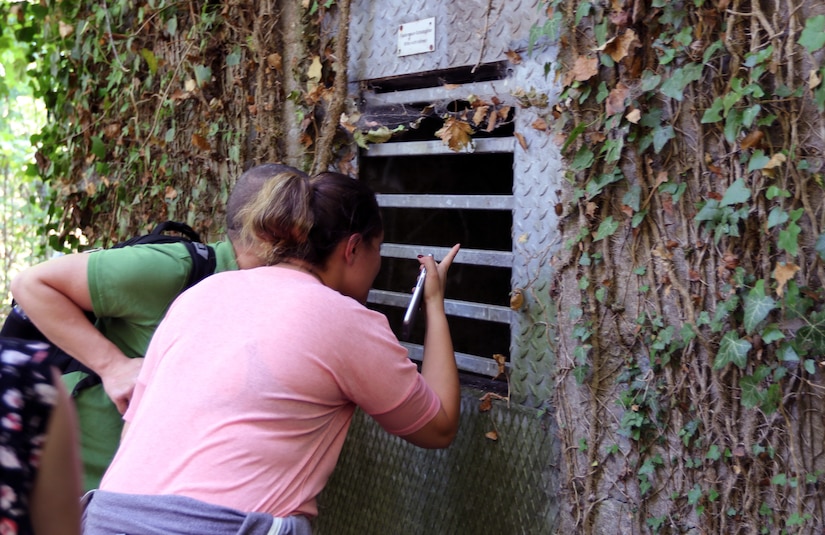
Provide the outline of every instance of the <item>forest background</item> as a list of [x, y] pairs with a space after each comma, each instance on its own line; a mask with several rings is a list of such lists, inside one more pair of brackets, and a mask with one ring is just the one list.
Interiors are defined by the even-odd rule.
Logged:
[[[551, 0], [540, 3], [547, 22], [534, 28], [534, 47], [548, 40], [560, 45], [559, 59], [546, 72], [564, 87], [557, 102], [532, 93], [521, 94], [522, 106], [540, 109], [544, 117], [532, 126], [557, 140], [567, 160], [567, 187], [560, 205], [562, 247], [553, 252], [554, 274], [550, 295], [537, 296], [555, 319], [544, 340], [556, 353], [555, 396], [547, 401], [561, 440], [558, 532], [745, 533], [820, 533], [824, 524], [825, 368], [825, 251], [823, 197], [825, 5], [814, 0], [758, 1], [733, 0]], [[226, 194], [244, 166], [280, 160], [313, 171], [331, 166], [352, 175], [358, 142], [380, 142], [392, 133], [347, 119], [353, 106], [346, 84], [348, 0], [235, 2], [102, 0], [94, 1], [1, 3], [4, 187], [4, 272], [50, 253], [112, 243], [168, 218], [187, 221], [208, 238], [218, 237]], [[10, 129], [23, 109], [14, 98], [26, 90], [44, 105], [49, 117], [31, 138], [34, 161], [25, 155], [21, 136]], [[475, 131], [471, 116], [448, 116], [439, 135], [459, 149]], [[6, 152], [14, 142], [25, 156]], [[24, 73], [31, 89], [21, 90]]]

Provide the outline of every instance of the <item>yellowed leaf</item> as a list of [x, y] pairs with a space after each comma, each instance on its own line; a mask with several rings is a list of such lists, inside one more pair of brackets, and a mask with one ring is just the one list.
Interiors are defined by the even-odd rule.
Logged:
[[459, 84], [444, 84], [442, 87], [446, 90], [452, 90], [460, 88], [462, 86]]
[[516, 51], [512, 50], [507, 50], [505, 54], [510, 62], [516, 65], [519, 65], [522, 61], [521, 55]]
[[472, 126], [466, 122], [458, 120], [453, 117], [449, 117], [445, 122], [444, 126], [435, 133], [436, 137], [440, 138], [444, 144], [454, 151], [460, 151], [471, 142], [471, 135], [473, 132]]
[[498, 440], [498, 433], [495, 431], [490, 431], [485, 434], [485, 437], [489, 439], [489, 440], [496, 441]]
[[546, 120], [542, 118], [538, 118], [531, 125], [534, 129], [542, 131], [547, 131], [548, 127]]
[[197, 89], [197, 83], [194, 79], [189, 79], [185, 80], [184, 87], [187, 92], [191, 92]]
[[[500, 377], [506, 375], [506, 356], [502, 354], [494, 354], [493, 358], [496, 362], [498, 366], [498, 372], [494, 380]], [[516, 290], [522, 297], [522, 305], [523, 303], [523, 295], [520, 290]], [[511, 309], [513, 305], [511, 298]], [[518, 309], [513, 308], [517, 311]], [[518, 306], [521, 308], [521, 305]]]
[[784, 288], [787, 282], [793, 278], [800, 267], [792, 263], [788, 264], [780, 262], [777, 265], [773, 273], [773, 278], [778, 282], [777, 293], [781, 298], [784, 292]]
[[634, 124], [638, 124], [640, 120], [641, 116], [641, 112], [639, 109], [635, 108], [628, 113], [625, 117], [628, 121]]
[[64, 39], [72, 35], [74, 31], [74, 26], [63, 22], [64, 21], [59, 21], [58, 26], [59, 33], [60, 37]]
[[319, 55], [314, 55], [309, 68], [307, 72], [307, 77], [309, 81], [317, 84], [321, 80], [322, 70], [322, 66]]
[[526, 141], [523, 135], [515, 131], [514, 136], [518, 141], [522, 149], [526, 151], [528, 148]]
[[486, 118], [489, 108], [488, 106], [480, 106], [475, 109], [473, 117], [473, 124], [480, 125]]
[[777, 153], [772, 156], [767, 164], [762, 169], [773, 169], [780, 166], [787, 160], [786, 156], [782, 153]]
[[816, 70], [811, 70], [809, 77], [808, 82], [809, 89], [815, 89], [820, 85], [822, 81], [821, 77]]

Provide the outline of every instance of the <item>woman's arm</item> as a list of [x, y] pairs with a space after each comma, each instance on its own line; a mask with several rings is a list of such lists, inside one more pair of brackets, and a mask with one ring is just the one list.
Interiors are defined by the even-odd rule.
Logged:
[[440, 263], [436, 264], [432, 257], [420, 257], [420, 261], [427, 270], [424, 300], [426, 327], [424, 346], [424, 354], [421, 373], [429, 387], [435, 392], [441, 402], [441, 407], [435, 417], [417, 432], [404, 436], [404, 439], [418, 446], [428, 448], [444, 448], [451, 444], [457, 432], [460, 412], [460, 390], [458, 374], [452, 342], [444, 307], [444, 294], [447, 272], [460, 247], [456, 244]]
[[131, 359], [122, 353], [119, 348], [100, 333], [84, 314], [93, 309], [88, 281], [88, 254], [81, 253], [64, 256], [36, 265], [24, 271], [13, 279], [11, 289], [15, 299], [34, 323], [49, 340], [99, 375], [103, 381], [104, 389], [122, 414], [125, 410], [143, 359]]
[[82, 492], [79, 447], [74, 410], [59, 374], [55, 371], [53, 375], [53, 384], [58, 390], [58, 396], [49, 421], [39, 467], [30, 499], [30, 513], [34, 532], [38, 535], [80, 535], [80, 500]]

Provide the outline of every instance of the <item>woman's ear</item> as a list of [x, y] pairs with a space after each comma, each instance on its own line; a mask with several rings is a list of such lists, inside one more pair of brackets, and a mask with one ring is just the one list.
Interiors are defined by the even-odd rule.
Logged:
[[346, 246], [344, 252], [346, 262], [349, 266], [354, 262], [358, 249], [362, 242], [362, 238], [360, 234], [352, 234], [347, 240]]

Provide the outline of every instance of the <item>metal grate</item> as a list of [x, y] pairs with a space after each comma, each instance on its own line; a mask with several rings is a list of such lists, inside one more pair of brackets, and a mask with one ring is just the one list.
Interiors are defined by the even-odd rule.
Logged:
[[[507, 409], [502, 401], [489, 412], [479, 412], [479, 391], [463, 389], [460, 430], [454, 444], [446, 450], [427, 450], [416, 447], [388, 434], [369, 417], [357, 412], [338, 464], [327, 487], [319, 498], [319, 515], [314, 524], [315, 535], [380, 534], [524, 534], [544, 535], [552, 533], [556, 521], [558, 504], [556, 495], [555, 468], [549, 463], [559, 455], [554, 449], [549, 418], [540, 416], [536, 410], [511, 406]], [[497, 430], [498, 441], [487, 438], [485, 433]]]

